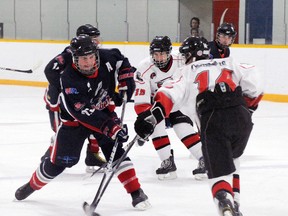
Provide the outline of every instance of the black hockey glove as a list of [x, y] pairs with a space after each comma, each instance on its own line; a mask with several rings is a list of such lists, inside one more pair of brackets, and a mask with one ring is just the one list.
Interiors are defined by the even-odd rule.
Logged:
[[[121, 142], [125, 142], [129, 139], [128, 132], [128, 128], [126, 124], [123, 125], [121, 129], [120, 124], [120, 119], [118, 118], [112, 118], [107, 121], [102, 125], [101, 130], [103, 133], [105, 135], [109, 137], [113, 140], [117, 140], [115, 139], [118, 138], [118, 141]], [[119, 122], [116, 121], [118, 121], [119, 119]]]
[[161, 104], [157, 102], [152, 107], [152, 108], [140, 114], [134, 124], [134, 128], [137, 134], [142, 138], [146, 140], [148, 139], [148, 138], [154, 131], [155, 126], [165, 118], [165, 112], [164, 108]]
[[128, 132], [128, 128], [126, 124], [125, 123], [122, 127], [122, 129], [117, 133], [116, 138], [117, 138], [119, 142], [123, 143], [128, 141], [129, 137]]
[[122, 98], [124, 97], [124, 93], [126, 92], [127, 98], [127, 102], [130, 102], [131, 98], [133, 95], [135, 89], [134, 72], [137, 70], [133, 67], [129, 68], [126, 68], [120, 71], [119, 71], [118, 75], [118, 79], [119, 85], [118, 84], [119, 93]]
[[115, 106], [121, 106], [123, 103], [123, 96], [122, 98], [120, 94], [115, 92], [113, 96], [113, 100], [112, 98], [113, 102], [114, 100]]

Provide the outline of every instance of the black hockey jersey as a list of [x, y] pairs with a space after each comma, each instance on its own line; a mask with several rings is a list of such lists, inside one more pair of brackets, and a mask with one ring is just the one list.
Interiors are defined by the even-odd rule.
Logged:
[[213, 41], [208, 42], [210, 49], [210, 57], [211, 59], [218, 58], [225, 58], [230, 56], [230, 49], [228, 48], [220, 49], [217, 45], [217, 44], [214, 39]]
[[92, 76], [88, 77], [83, 75], [71, 64], [68, 65], [61, 76], [61, 84], [62, 90], [60, 96], [61, 100], [60, 104], [61, 112], [61, 117], [63, 120], [76, 121], [93, 130], [98, 132], [102, 132], [101, 129], [104, 124], [108, 121], [112, 121], [111, 114], [111, 110], [109, 110], [109, 106], [111, 103], [115, 90], [118, 71], [125, 69], [132, 67], [131, 66], [127, 58], [122, 55], [118, 49], [109, 50], [105, 49], [99, 49], [99, 54], [100, 64], [97, 72]]

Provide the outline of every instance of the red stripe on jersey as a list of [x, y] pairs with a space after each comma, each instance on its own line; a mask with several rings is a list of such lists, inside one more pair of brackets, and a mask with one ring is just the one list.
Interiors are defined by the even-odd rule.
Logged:
[[187, 136], [180, 140], [182, 141], [182, 142], [187, 148], [188, 149], [192, 147], [198, 143], [200, 142], [200, 137], [198, 133], [194, 133], [196, 134], [192, 134]]
[[250, 98], [246, 96], [244, 96], [244, 98], [248, 107], [257, 107], [258, 103], [259, 103], [263, 96], [263, 94], [259, 95], [258, 97], [254, 98]]
[[146, 72], [150, 70], [150, 68], [154, 66], [154, 64], [151, 64], [142, 74], [142, 78]]
[[234, 193], [233, 193], [231, 185], [227, 182], [223, 180], [221, 181], [219, 181], [214, 184], [212, 188], [212, 194], [214, 199], [218, 191], [219, 192], [221, 190], [223, 190], [229, 193], [233, 196], [234, 196]]
[[152, 139], [152, 142], [156, 150], [158, 150], [165, 147], [165, 146], [170, 145], [170, 141], [168, 137], [169, 136], [161, 136], [163, 137], [159, 137]]
[[140, 105], [135, 105], [134, 108], [135, 111], [137, 115], [138, 115], [143, 112], [151, 108], [153, 106], [150, 104], [138, 104]]
[[157, 92], [154, 99], [156, 101], [154, 102], [159, 102], [164, 107], [166, 116], [164, 116], [168, 118], [172, 109], [173, 105], [173, 103], [171, 99], [163, 93], [161, 92]]

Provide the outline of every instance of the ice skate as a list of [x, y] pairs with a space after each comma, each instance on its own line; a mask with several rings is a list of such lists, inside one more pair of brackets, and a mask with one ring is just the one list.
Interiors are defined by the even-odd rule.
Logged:
[[229, 199], [227, 197], [227, 192], [226, 192], [222, 190], [222, 191], [217, 192], [216, 197], [216, 198], [219, 202], [218, 204], [219, 212], [221, 216], [237, 216], [235, 212], [234, 206], [233, 205]]
[[239, 203], [238, 204], [235, 200], [234, 202], [235, 216], [242, 216], [244, 215], [240, 212], [239, 207], [240, 206]]
[[96, 171], [95, 166], [98, 167], [104, 166], [104, 165], [106, 162], [106, 160], [101, 157], [99, 152], [95, 153], [91, 152], [89, 149], [89, 147], [87, 147], [85, 162], [86, 166], [86, 172], [89, 173], [94, 173]]
[[174, 160], [173, 150], [171, 150], [171, 155], [168, 159], [164, 160], [161, 164], [161, 167], [156, 170], [156, 174], [158, 175], [158, 179], [161, 180], [167, 180], [176, 179], [177, 177], [176, 171], [177, 169]]
[[132, 205], [137, 209], [141, 210], [145, 210], [151, 207], [151, 204], [149, 203], [147, 195], [145, 194], [141, 188], [138, 189], [138, 190], [131, 193], [132, 201]]
[[193, 169], [192, 173], [194, 176], [196, 180], [202, 180], [206, 178], [207, 178], [207, 174], [205, 166], [204, 158], [202, 156], [199, 160], [198, 166], [194, 171]]
[[18, 200], [23, 200], [25, 199], [32, 194], [35, 190], [31, 187], [29, 182], [27, 183], [16, 190], [15, 194], [15, 198]]

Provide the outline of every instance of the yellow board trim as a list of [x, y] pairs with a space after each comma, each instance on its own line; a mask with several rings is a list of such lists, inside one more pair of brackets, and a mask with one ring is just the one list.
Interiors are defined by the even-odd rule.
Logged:
[[265, 93], [263, 97], [263, 100], [267, 101], [278, 102], [283, 102], [288, 103], [288, 95], [272, 94], [267, 94]]
[[16, 85], [23, 86], [40, 87], [45, 87], [45, 89], [48, 85], [48, 82], [32, 81], [16, 80], [10, 80], [4, 79], [0, 79], [0, 84], [3, 85]]

